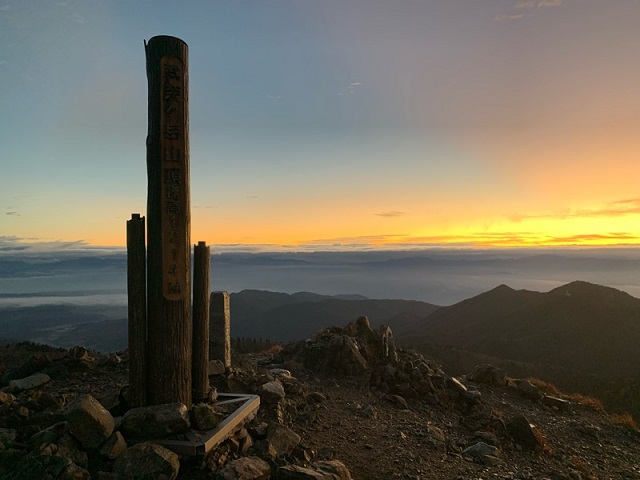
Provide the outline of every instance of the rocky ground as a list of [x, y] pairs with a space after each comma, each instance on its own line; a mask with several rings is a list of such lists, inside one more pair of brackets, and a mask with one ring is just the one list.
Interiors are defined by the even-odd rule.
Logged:
[[[205, 421], [180, 407], [168, 407], [154, 418], [147, 411], [139, 425], [126, 402], [127, 354], [98, 355], [82, 348], [60, 350], [26, 344], [0, 347], [0, 480], [35, 478], [85, 479], [154, 478], [251, 480], [256, 479], [405, 479], [410, 480], [471, 479], [640, 479], [640, 434], [629, 419], [609, 417], [596, 403], [564, 395], [538, 382], [509, 378], [493, 366], [480, 366], [462, 378], [449, 377], [437, 364], [415, 353], [395, 350], [390, 330], [372, 331], [364, 317], [344, 327], [320, 331], [312, 340], [237, 359], [235, 366], [209, 378], [218, 391], [259, 394], [262, 402], [257, 416], [237, 429], [232, 436], [204, 457], [180, 458], [152, 441], [163, 427], [174, 438], [182, 428], [212, 428]], [[211, 410], [214, 423], [225, 417], [213, 402], [203, 409]]]

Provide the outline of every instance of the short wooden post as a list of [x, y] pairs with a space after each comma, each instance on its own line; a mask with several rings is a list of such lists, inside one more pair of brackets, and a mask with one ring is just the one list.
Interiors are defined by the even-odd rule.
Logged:
[[225, 291], [211, 292], [210, 303], [210, 359], [222, 361], [225, 367], [229, 368], [231, 364], [230, 327], [230, 317], [229, 294]]
[[210, 250], [204, 241], [200, 241], [194, 248], [193, 300], [193, 360], [192, 364], [193, 378], [193, 401], [198, 402], [206, 399], [209, 391], [208, 372], [209, 350], [209, 286], [210, 264]]
[[146, 301], [146, 273], [145, 242], [145, 218], [133, 213], [131, 220], [127, 221], [127, 280], [128, 302], [128, 344], [129, 366], [129, 402], [132, 407], [144, 406], [146, 399], [146, 352], [147, 330]]
[[188, 48], [185, 42], [175, 37], [157, 36], [145, 44], [148, 90], [147, 172], [148, 177], [147, 220], [148, 245], [147, 260], [148, 337], [147, 405], [181, 402], [190, 408], [192, 391], [191, 292], [190, 194], [189, 177], [188, 64]]

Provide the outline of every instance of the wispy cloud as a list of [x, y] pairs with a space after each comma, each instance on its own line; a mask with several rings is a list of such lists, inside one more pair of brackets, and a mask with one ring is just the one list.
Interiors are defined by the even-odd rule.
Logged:
[[558, 7], [563, 4], [563, 0], [519, 0], [513, 5], [512, 9], [521, 12], [527, 12], [525, 13], [514, 13], [513, 11], [495, 16], [493, 21], [500, 22], [520, 20], [527, 16], [532, 15], [534, 10], [552, 7]]
[[353, 94], [356, 90], [362, 86], [362, 82], [358, 81], [357, 82], [353, 82], [348, 86], [348, 90], [350, 94]]
[[382, 212], [374, 214], [377, 216], [386, 217], [396, 217], [404, 215], [405, 212], [399, 211], [385, 211], [387, 212]]
[[555, 7], [559, 7], [563, 4], [563, 0], [539, 0], [537, 4], [537, 8]]
[[39, 254], [45, 252], [84, 253], [107, 253], [122, 252], [125, 247], [97, 247], [89, 245], [85, 240], [69, 241], [34, 238], [29, 238], [14, 236], [0, 236], [0, 253], [6, 253], [17, 252]]
[[6, 215], [11, 216], [20, 216], [20, 213], [16, 211], [8, 211], [7, 210]]
[[502, 15], [496, 16], [495, 15], [494, 20], [498, 22], [506, 21], [519, 20], [525, 17], [524, 16], [523, 14], [504, 14]]
[[610, 202], [601, 208], [586, 209], [570, 210], [566, 211], [541, 214], [514, 214], [508, 217], [511, 220], [517, 222], [528, 219], [561, 219], [578, 218], [601, 217], [616, 217], [620, 216], [640, 214], [640, 198], [635, 198], [631, 199], [627, 199]]
[[87, 24], [88, 22], [86, 18], [76, 13], [74, 13], [73, 20], [74, 23], [81, 25]]

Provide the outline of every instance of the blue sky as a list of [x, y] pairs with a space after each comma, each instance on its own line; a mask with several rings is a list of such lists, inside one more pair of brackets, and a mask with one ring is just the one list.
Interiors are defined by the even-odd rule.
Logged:
[[598, 0], [248, 1], [0, 1], [0, 141], [3, 146], [3, 174], [0, 180], [0, 236], [15, 242], [81, 242], [91, 245], [124, 245], [124, 223], [132, 212], [144, 213], [146, 198], [145, 138], [147, 97], [143, 41], [160, 34], [181, 37], [190, 47], [190, 108], [193, 241], [204, 240], [211, 244], [317, 245], [320, 249], [356, 244], [375, 246], [455, 245], [636, 244], [640, 242], [638, 193], [640, 105], [640, 3], [635, 0]]

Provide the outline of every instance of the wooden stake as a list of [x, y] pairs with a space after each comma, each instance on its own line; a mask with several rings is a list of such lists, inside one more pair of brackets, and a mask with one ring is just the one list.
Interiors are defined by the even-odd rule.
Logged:
[[209, 390], [208, 373], [209, 349], [209, 293], [210, 271], [210, 249], [203, 240], [194, 246], [193, 304], [193, 401], [198, 402], [207, 398]]
[[127, 274], [128, 297], [128, 344], [129, 366], [129, 402], [132, 407], [144, 406], [146, 399], [146, 362], [145, 364], [147, 333], [146, 299], [145, 232], [145, 219], [138, 214], [132, 214], [131, 220], [127, 221]]

